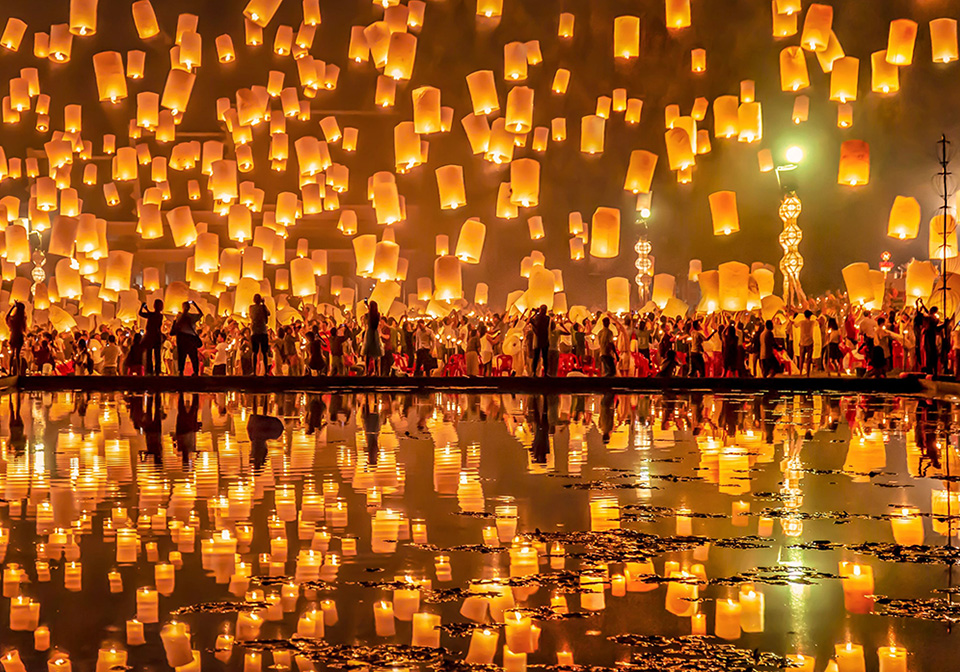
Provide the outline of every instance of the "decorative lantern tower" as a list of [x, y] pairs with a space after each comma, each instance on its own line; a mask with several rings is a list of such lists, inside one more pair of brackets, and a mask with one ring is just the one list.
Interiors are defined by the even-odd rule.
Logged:
[[798, 219], [802, 211], [802, 204], [795, 192], [791, 191], [784, 195], [779, 208], [779, 215], [783, 223], [783, 230], [779, 237], [780, 244], [784, 251], [779, 267], [784, 277], [784, 302], [788, 305], [795, 305], [806, 300], [800, 280], [800, 274], [804, 263], [803, 258], [797, 249], [802, 241], [803, 233], [798, 223]]

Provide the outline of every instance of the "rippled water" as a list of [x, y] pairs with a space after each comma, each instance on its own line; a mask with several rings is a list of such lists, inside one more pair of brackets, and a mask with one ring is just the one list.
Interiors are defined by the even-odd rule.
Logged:
[[[957, 407], [947, 402], [877, 396], [742, 396], [250, 395], [150, 395], [57, 393], [5, 397], [2, 401], [0, 548], [5, 552], [0, 630], [3, 670], [110, 670], [115, 667], [258, 670], [341, 666], [410, 667], [492, 662], [510, 669], [568, 664], [666, 670], [780, 669], [789, 654], [819, 672], [836, 656], [839, 672], [861, 669], [895, 672], [906, 649], [909, 670], [958, 669], [950, 650], [959, 642], [948, 626], [960, 616], [953, 592], [958, 508]], [[878, 647], [896, 647], [881, 663]]]

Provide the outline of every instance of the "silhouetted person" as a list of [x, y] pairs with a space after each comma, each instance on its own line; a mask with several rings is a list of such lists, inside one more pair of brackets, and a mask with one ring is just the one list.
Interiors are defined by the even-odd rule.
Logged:
[[534, 339], [533, 363], [530, 375], [537, 376], [538, 363], [542, 362], [544, 378], [549, 375], [549, 367], [548, 369], [549, 356], [550, 318], [548, 314], [546, 305], [541, 305], [530, 320], [530, 324], [533, 331]]
[[251, 343], [253, 363], [253, 375], [257, 375], [257, 367], [258, 353], [262, 353], [262, 357], [264, 364], [264, 374], [269, 376], [269, 346], [268, 323], [270, 313], [260, 294], [254, 294], [253, 303], [250, 309], [251, 331], [250, 339]]
[[[176, 339], [178, 366], [178, 375], [183, 376], [187, 359], [191, 362], [194, 376], [198, 376], [200, 372], [199, 352], [202, 342], [196, 330], [197, 323], [203, 317], [203, 313], [197, 304], [192, 301], [185, 301], [182, 305], [182, 309], [173, 324], [172, 331]], [[192, 308], [196, 309], [196, 312], [192, 312]]]
[[21, 375], [25, 373], [23, 369], [22, 352], [25, 340], [25, 335], [27, 327], [27, 323], [25, 311], [25, 305], [19, 301], [15, 301], [14, 304], [7, 313], [6, 320], [10, 335], [11, 357], [11, 373], [14, 375]]
[[146, 375], [158, 375], [162, 373], [162, 354], [163, 336], [162, 329], [164, 317], [163, 312], [164, 305], [162, 300], [158, 299], [154, 301], [154, 311], [149, 311], [145, 303], [140, 307], [139, 316], [147, 320], [142, 343], [143, 352], [146, 357]]

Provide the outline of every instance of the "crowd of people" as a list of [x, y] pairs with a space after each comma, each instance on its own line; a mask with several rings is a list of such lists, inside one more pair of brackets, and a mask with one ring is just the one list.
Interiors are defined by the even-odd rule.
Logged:
[[128, 326], [101, 325], [88, 331], [58, 331], [48, 326], [29, 325], [23, 304], [15, 303], [6, 316], [9, 338], [1, 356], [4, 370], [10, 374], [134, 376], [141, 375], [441, 376], [770, 377], [780, 375], [848, 375], [882, 377], [899, 372], [960, 375], [960, 332], [951, 319], [941, 320], [938, 309], [920, 302], [899, 310], [870, 311], [837, 302], [818, 310], [787, 309], [765, 319], [759, 311], [671, 317], [656, 313], [617, 315], [599, 312], [572, 317], [540, 307], [521, 314], [454, 312], [442, 318], [383, 316], [373, 301], [357, 313], [326, 315], [306, 305], [295, 320], [279, 325], [259, 294], [244, 319], [206, 314], [190, 300], [171, 315], [160, 300], [140, 308], [140, 324]]

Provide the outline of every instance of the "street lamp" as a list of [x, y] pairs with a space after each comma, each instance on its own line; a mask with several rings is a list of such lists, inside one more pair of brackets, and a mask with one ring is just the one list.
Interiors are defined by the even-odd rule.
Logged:
[[798, 146], [790, 146], [785, 153], [786, 164], [778, 165], [775, 170], [778, 181], [782, 191], [782, 196], [779, 208], [779, 215], [783, 224], [783, 229], [779, 237], [779, 241], [784, 253], [779, 265], [784, 281], [783, 299], [788, 306], [807, 300], [799, 278], [804, 262], [798, 249], [803, 237], [802, 231], [798, 223], [798, 219], [802, 211], [802, 204], [792, 184], [785, 185], [781, 173], [795, 171], [804, 158], [804, 150]]

